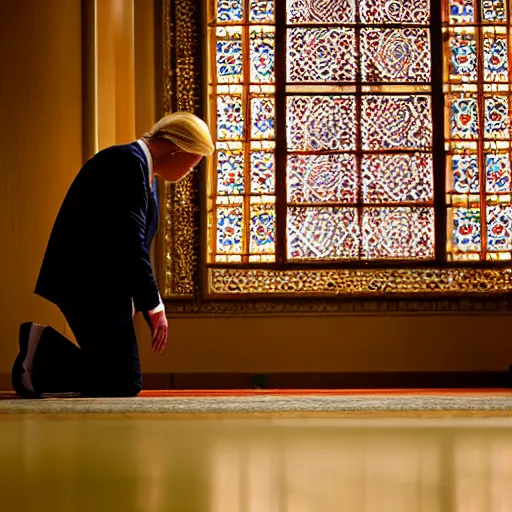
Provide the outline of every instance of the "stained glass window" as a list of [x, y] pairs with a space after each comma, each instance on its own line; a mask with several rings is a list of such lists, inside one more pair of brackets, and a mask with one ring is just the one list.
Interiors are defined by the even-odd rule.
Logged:
[[[210, 118], [217, 147], [208, 180], [208, 263], [213, 264], [312, 264], [316, 262], [421, 261], [443, 262], [504, 260], [512, 259], [512, 199], [510, 65], [510, 15], [507, 0], [440, 0], [442, 14], [433, 19], [429, 0], [210, 0], [209, 27], [209, 78]], [[433, 48], [443, 48], [443, 56], [433, 55]], [[445, 132], [445, 155], [440, 145]]]
[[449, 12], [443, 28], [445, 35], [445, 54], [450, 56], [445, 67], [445, 98], [447, 125], [446, 147], [447, 209], [447, 260], [452, 261], [489, 261], [510, 260], [512, 256], [512, 193], [510, 177], [511, 162], [510, 103], [510, 15], [507, 11], [507, 2], [503, 0], [449, 0]]
[[217, 146], [214, 165], [216, 178], [210, 181], [209, 244], [211, 248], [210, 260], [223, 263], [258, 262], [271, 262], [276, 260], [276, 162], [275, 153], [276, 123], [275, 14], [273, 0], [218, 0], [212, 3], [211, 45], [215, 48], [210, 89], [212, 103], [215, 107], [213, 117], [215, 127], [213, 131]]

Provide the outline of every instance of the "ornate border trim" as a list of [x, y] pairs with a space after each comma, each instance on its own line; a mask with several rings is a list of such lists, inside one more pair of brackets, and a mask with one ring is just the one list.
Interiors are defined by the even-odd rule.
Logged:
[[354, 298], [347, 300], [338, 299], [330, 300], [302, 300], [298, 299], [290, 300], [216, 300], [200, 302], [170, 301], [166, 302], [166, 311], [168, 316], [176, 318], [192, 316], [255, 317], [264, 315], [273, 316], [288, 316], [296, 314], [318, 317], [324, 316], [355, 315], [359, 316], [392, 315], [417, 314], [421, 315], [434, 314], [486, 314], [502, 314], [512, 312], [512, 302], [504, 296], [463, 299], [458, 298], [399, 300], [395, 299], [367, 300]]
[[[201, 115], [201, 45], [200, 41], [201, 23], [201, 2], [194, 0], [164, 0], [164, 114], [179, 110], [185, 110]], [[197, 279], [199, 256], [199, 192], [197, 176], [193, 174], [178, 183], [165, 185], [164, 216], [164, 297], [168, 299], [177, 297], [191, 298], [198, 292]]]
[[[315, 315], [349, 313], [364, 314], [417, 312], [503, 312], [512, 310], [512, 305], [507, 295], [512, 289], [512, 269], [484, 269], [462, 268], [430, 269], [374, 269], [288, 270], [208, 268], [204, 290], [200, 287], [202, 275], [200, 265], [206, 265], [201, 259], [201, 217], [206, 212], [200, 212], [201, 197], [198, 176], [194, 175], [177, 184], [165, 186], [165, 198], [163, 206], [164, 292], [168, 314], [172, 316], [205, 314], [212, 315], [311, 314]], [[202, 115], [202, 37], [204, 0], [164, 0], [164, 113], [183, 109]]]
[[211, 268], [208, 273], [209, 289], [214, 294], [231, 296], [241, 294], [257, 295], [266, 294], [297, 297], [340, 296], [352, 296], [417, 295], [501, 294], [512, 291], [512, 269], [480, 269], [468, 268], [418, 269], [382, 269], [282, 270]]

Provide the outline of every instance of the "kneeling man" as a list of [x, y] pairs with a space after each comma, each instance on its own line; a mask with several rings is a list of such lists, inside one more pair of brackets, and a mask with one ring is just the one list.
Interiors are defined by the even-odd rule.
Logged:
[[113, 146], [99, 152], [83, 166], [69, 189], [53, 227], [34, 293], [58, 305], [77, 339], [78, 347], [49, 326], [27, 323], [21, 325], [19, 340], [20, 349], [12, 370], [12, 383], [19, 396], [37, 398], [43, 393], [79, 392], [87, 396], [136, 396], [142, 388], [138, 348], [133, 322], [134, 310], [143, 313], [152, 331], [152, 349], [159, 355], [166, 345], [168, 327], [164, 308], [150, 261], [150, 246], [158, 226], [158, 203], [155, 175], [173, 183], [183, 178], [204, 156], [212, 154], [214, 148], [208, 127], [202, 120], [187, 112], [176, 112], [162, 119], [142, 138], [130, 144]]

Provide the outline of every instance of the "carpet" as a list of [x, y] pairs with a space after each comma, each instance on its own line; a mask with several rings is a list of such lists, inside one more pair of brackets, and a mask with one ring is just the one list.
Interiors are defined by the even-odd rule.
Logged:
[[78, 398], [67, 396], [45, 398], [41, 400], [20, 400], [5, 395], [0, 402], [0, 414], [129, 414], [234, 415], [261, 414], [270, 415], [311, 414], [316, 415], [354, 413], [480, 413], [484, 415], [496, 413], [502, 416], [512, 416], [512, 395], [511, 391], [501, 392], [485, 392], [473, 393], [469, 391], [453, 392], [428, 392], [422, 391], [397, 393], [371, 391], [363, 392], [345, 391], [324, 393], [320, 392], [296, 392], [290, 393], [280, 392], [241, 392], [241, 394], [221, 392], [164, 392], [162, 396], [143, 396], [135, 398], [96, 399]]

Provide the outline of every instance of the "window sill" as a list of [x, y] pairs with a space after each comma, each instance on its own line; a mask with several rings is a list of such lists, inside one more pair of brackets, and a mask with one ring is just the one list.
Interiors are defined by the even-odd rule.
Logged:
[[512, 312], [512, 268], [467, 268], [363, 269], [325, 269], [287, 270], [227, 268], [207, 268], [206, 287], [195, 296], [167, 296], [166, 310], [169, 317], [210, 316], [216, 317], [241, 316], [331, 316], [348, 315], [367, 316], [417, 314], [504, 314]]
[[503, 295], [512, 291], [512, 268], [483, 268], [461, 267], [427, 268], [369, 268], [347, 269], [298, 269], [290, 270], [227, 268], [210, 267], [208, 271], [208, 286], [205, 294], [209, 297], [271, 296], [299, 298], [340, 297], [382, 297], [386, 298], [408, 296], [414, 297]]

